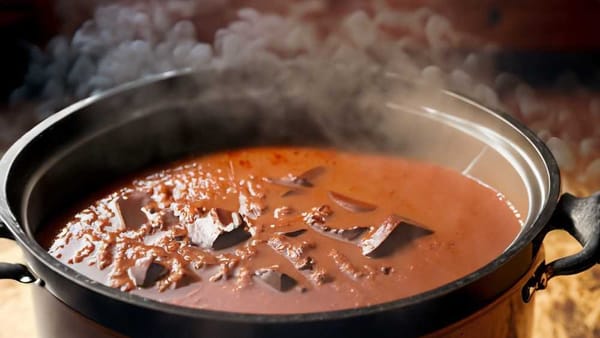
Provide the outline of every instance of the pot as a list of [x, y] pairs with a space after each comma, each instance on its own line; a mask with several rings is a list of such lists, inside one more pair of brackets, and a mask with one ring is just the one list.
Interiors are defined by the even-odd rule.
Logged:
[[[28, 265], [0, 263], [0, 278], [34, 284], [34, 300], [41, 337], [110, 337], [129, 336], [152, 337], [348, 337], [447, 336], [526, 337], [530, 334], [533, 296], [536, 290], [544, 289], [551, 277], [578, 273], [596, 264], [600, 258], [600, 193], [583, 199], [567, 194], [560, 195], [560, 179], [558, 167], [550, 152], [534, 134], [510, 116], [496, 112], [458, 94], [437, 89], [424, 91], [420, 86], [385, 74], [373, 74], [383, 94], [377, 97], [378, 106], [362, 104], [360, 95], [333, 93], [334, 104], [314, 104], [298, 93], [273, 95], [273, 90], [283, 92], [282, 76], [246, 69], [206, 70], [166, 74], [127, 85], [77, 103], [48, 118], [27, 133], [8, 150], [0, 162], [0, 236], [18, 241]], [[407, 298], [368, 307], [328, 312], [291, 315], [260, 315], [193, 309], [162, 303], [110, 288], [81, 275], [52, 257], [39, 245], [34, 236], [48, 220], [88, 194], [116, 179], [151, 165], [188, 155], [259, 144], [323, 145], [396, 154], [457, 169], [503, 193], [521, 213], [523, 228], [512, 244], [499, 256], [481, 269], [441, 287]], [[552, 230], [566, 230], [584, 246], [580, 253], [551, 262], [544, 261], [542, 239]], [[291, 74], [303, 79], [302, 71]]]

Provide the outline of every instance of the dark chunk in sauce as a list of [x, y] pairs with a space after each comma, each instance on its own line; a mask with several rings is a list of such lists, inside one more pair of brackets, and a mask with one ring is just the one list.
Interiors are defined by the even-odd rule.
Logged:
[[258, 147], [208, 155], [172, 164], [123, 181], [113, 187], [110, 194], [92, 196], [85, 208], [49, 225], [38, 237], [53, 256], [83, 274], [112, 287], [182, 306], [249, 313], [300, 313], [351, 308], [391, 301], [433, 289], [474, 271], [494, 259], [506, 249], [520, 231], [520, 222], [501, 194], [453, 170], [395, 157], [343, 152], [325, 149], [284, 147]]

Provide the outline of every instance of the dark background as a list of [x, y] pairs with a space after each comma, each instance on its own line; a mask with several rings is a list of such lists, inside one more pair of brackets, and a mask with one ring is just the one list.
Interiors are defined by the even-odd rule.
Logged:
[[[427, 6], [447, 17], [458, 30], [470, 33], [478, 39], [465, 42], [461, 48], [468, 50], [478, 50], [484, 41], [496, 43], [500, 48], [495, 58], [497, 70], [515, 73], [534, 86], [541, 87], [551, 85], [560, 74], [570, 71], [578, 77], [580, 83], [593, 88], [599, 87], [600, 51], [600, 1], [592, 0], [569, 1], [563, 0], [465, 0], [461, 1], [427, 0], [389, 0], [399, 8], [411, 9]], [[60, 33], [71, 34], [93, 11], [94, 4], [107, 1], [47, 0], [0, 0], [0, 44], [3, 48], [0, 57], [0, 103], [5, 102], [13, 89], [22, 84], [27, 68], [31, 46], [44, 47], [50, 38]], [[230, 7], [240, 7], [242, 1], [230, 0]], [[260, 7], [269, 1], [249, 1]], [[343, 0], [330, 0], [333, 9]], [[62, 14], [57, 13], [56, 7], [61, 7]]]

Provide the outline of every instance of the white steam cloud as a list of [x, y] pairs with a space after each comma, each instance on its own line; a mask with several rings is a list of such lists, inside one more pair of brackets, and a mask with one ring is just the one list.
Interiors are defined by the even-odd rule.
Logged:
[[[332, 67], [347, 67], [349, 74], [336, 86], [352, 88], [352, 75], [360, 76], [360, 69], [375, 68], [405, 78], [445, 87], [464, 93], [490, 106], [508, 111], [524, 121], [545, 140], [566, 173], [575, 173], [579, 183], [600, 183], [600, 128], [590, 128], [585, 125], [600, 125], [600, 101], [584, 95], [589, 107], [580, 108], [577, 116], [566, 106], [549, 105], [537, 92], [510, 74], [495, 74], [491, 57], [492, 45], [477, 53], [459, 52], [459, 41], [470, 38], [454, 30], [447, 19], [425, 8], [411, 11], [402, 11], [388, 7], [385, 1], [374, 1], [371, 11], [354, 10], [344, 13], [327, 23], [313, 18], [328, 8], [325, 1], [293, 2], [284, 14], [271, 14], [251, 9], [240, 9], [234, 19], [222, 27], [214, 27], [216, 14], [227, 9], [228, 1], [149, 1], [99, 5], [92, 18], [84, 22], [72, 36], [58, 36], [49, 43], [45, 52], [33, 51], [32, 63], [24, 85], [13, 93], [13, 102], [37, 97], [45, 103], [38, 108], [40, 118], [73, 101], [140, 78], [170, 70], [189, 68], [220, 67], [231, 65], [261, 65], [266, 73], [286, 63], [305, 68], [320, 81], [334, 73], [321, 66], [325, 60]], [[212, 29], [215, 33], [211, 40], [199, 38]]]

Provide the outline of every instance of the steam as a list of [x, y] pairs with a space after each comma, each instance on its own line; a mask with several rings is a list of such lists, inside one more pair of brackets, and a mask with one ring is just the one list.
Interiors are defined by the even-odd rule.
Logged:
[[[312, 1], [289, 5], [284, 11], [279, 8], [270, 13], [247, 8], [228, 14], [229, 3], [225, 1], [203, 1], [133, 2], [122, 4], [99, 4], [92, 18], [80, 25], [72, 36], [58, 36], [49, 43], [46, 51], [33, 51], [31, 66], [24, 85], [13, 93], [14, 102], [36, 98], [45, 102], [38, 108], [38, 118], [42, 118], [73, 101], [107, 90], [121, 84], [170, 70], [189, 68], [259, 67], [266, 80], [278, 78], [286, 97], [294, 97], [293, 92], [312, 87], [310, 101], [325, 112], [332, 103], [331, 97], [342, 98], [361, 93], [356, 100], [368, 109], [381, 99], [379, 92], [367, 90], [381, 85], [376, 78], [382, 74], [392, 74], [396, 77], [452, 89], [470, 96], [489, 106], [507, 111], [524, 121], [547, 143], [565, 173], [574, 175], [581, 184], [600, 184], [600, 129], [588, 127], [600, 124], [600, 101], [585, 92], [580, 95], [589, 105], [576, 114], [565, 104], [548, 104], [538, 93], [511, 74], [495, 74], [491, 57], [494, 47], [489, 45], [483, 52], [467, 53], [459, 51], [460, 42], [471, 37], [454, 30], [447, 19], [425, 8], [412, 11], [403, 11], [388, 7], [386, 1], [374, 1], [368, 10], [356, 9], [344, 12], [328, 21], [313, 19], [328, 10], [327, 1]], [[286, 77], [282, 70], [291, 67], [304, 76]], [[225, 12], [223, 22], [214, 19], [215, 14]]]
[[[341, 19], [338, 28], [323, 35], [319, 30], [319, 23], [303, 20], [302, 16], [316, 7], [298, 6], [292, 7], [288, 16], [264, 14], [251, 9], [243, 9], [238, 12], [237, 19], [217, 31], [212, 42], [199, 41], [196, 27], [204, 24], [196, 16], [200, 2], [178, 1], [172, 2], [156, 2], [101, 6], [96, 10], [93, 18], [83, 23], [70, 40], [64, 36], [55, 37], [49, 44], [46, 54], [36, 52], [26, 84], [14, 93], [13, 100], [34, 96], [47, 100], [70, 98], [78, 99], [139, 78], [175, 69], [237, 64], [253, 60], [269, 60], [276, 61], [305, 60], [317, 62], [323, 60], [333, 61], [338, 64], [370, 64], [413, 78], [420, 75], [421, 69], [436, 60], [448, 64], [447, 50], [452, 47], [451, 42], [456, 40], [447, 20], [424, 9], [410, 13], [394, 12], [382, 7], [373, 18], [362, 11], [351, 12]], [[391, 36], [379, 28], [384, 26], [392, 29], [423, 33], [427, 41], [419, 41], [409, 36], [403, 37]], [[468, 87], [472, 79], [463, 71], [452, 72], [451, 81], [459, 87]], [[423, 69], [424, 79], [439, 81], [442, 73], [436, 65]], [[477, 63], [476, 56], [470, 55], [469, 63]], [[497, 102], [490, 88], [492, 101]]]

